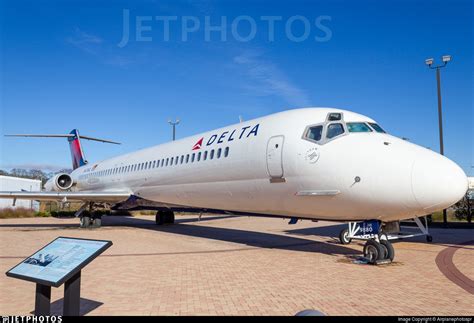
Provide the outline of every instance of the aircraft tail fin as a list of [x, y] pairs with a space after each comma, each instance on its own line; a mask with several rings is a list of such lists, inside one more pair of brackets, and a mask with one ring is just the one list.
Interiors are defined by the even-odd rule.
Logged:
[[32, 137], [55, 138], [67, 138], [70, 148], [73, 169], [83, 166], [87, 164], [87, 160], [85, 159], [81, 143], [81, 139], [116, 144], [120, 144], [120, 143], [108, 140], [91, 137], [85, 136], [80, 136], [78, 129], [74, 129], [68, 134], [16, 134], [4, 135], [10, 137]]

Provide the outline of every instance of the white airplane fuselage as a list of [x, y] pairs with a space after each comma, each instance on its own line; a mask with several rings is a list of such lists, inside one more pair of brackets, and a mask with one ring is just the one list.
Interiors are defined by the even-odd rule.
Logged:
[[[329, 108], [308, 108], [291, 110], [244, 122], [102, 161], [85, 165], [74, 170], [71, 175], [75, 183], [73, 191], [95, 191], [102, 192], [122, 190], [147, 200], [195, 208], [225, 210], [270, 215], [341, 221], [378, 219], [384, 221], [393, 221], [422, 216], [447, 207], [460, 200], [467, 189], [467, 176], [454, 162], [432, 151], [371, 128], [369, 132], [349, 132], [347, 123], [376, 123], [371, 118], [348, 111]], [[329, 124], [341, 123], [345, 132], [331, 139], [325, 137]], [[318, 141], [307, 138], [309, 126], [323, 125], [322, 139]], [[342, 120], [328, 121], [328, 113], [341, 113]], [[213, 149], [213, 158], [209, 159]]]

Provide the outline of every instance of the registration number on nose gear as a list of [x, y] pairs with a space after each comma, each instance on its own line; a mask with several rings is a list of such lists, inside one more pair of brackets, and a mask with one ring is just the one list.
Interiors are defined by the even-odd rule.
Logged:
[[368, 221], [360, 222], [358, 223], [359, 229], [359, 230], [357, 233], [357, 235], [365, 235], [378, 234], [379, 232], [380, 227], [379, 226], [379, 222], [375, 220], [370, 220], [372, 221]]

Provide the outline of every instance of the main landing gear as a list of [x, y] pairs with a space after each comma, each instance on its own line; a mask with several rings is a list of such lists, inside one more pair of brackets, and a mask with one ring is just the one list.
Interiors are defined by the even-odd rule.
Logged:
[[76, 217], [80, 217], [80, 228], [97, 228], [101, 227], [101, 219], [103, 212], [100, 211], [106, 209], [104, 204], [89, 202], [85, 202], [75, 214]]
[[159, 211], [157, 212], [155, 217], [155, 221], [157, 225], [172, 224], [175, 222], [175, 216], [173, 211], [165, 210], [167, 211]]
[[102, 215], [97, 212], [92, 212], [84, 211], [81, 216], [80, 219], [80, 227], [83, 228], [97, 228], [101, 227], [101, 216]]

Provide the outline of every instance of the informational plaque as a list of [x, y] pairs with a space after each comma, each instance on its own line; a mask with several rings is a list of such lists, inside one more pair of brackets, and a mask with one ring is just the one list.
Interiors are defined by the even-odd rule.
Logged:
[[26, 280], [49, 286], [58, 287], [78, 272], [100, 254], [112, 245], [112, 241], [82, 239], [78, 238], [58, 237], [47, 245], [8, 271], [6, 275], [12, 277]]

